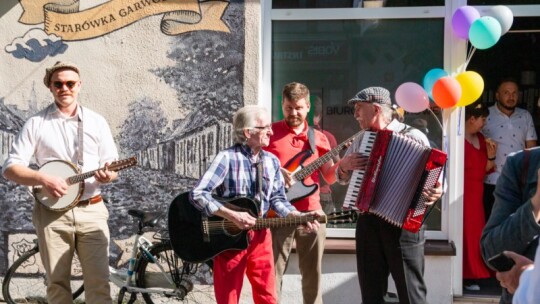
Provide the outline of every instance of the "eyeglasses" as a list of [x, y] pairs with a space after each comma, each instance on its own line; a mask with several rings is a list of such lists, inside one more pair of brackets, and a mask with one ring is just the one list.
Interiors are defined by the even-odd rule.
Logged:
[[263, 131], [272, 131], [272, 126], [270, 125], [266, 126], [256, 126], [252, 128], [257, 129]]
[[58, 89], [61, 89], [65, 86], [63, 85], [67, 86], [68, 89], [73, 89], [73, 88], [77, 83], [79, 81], [69, 81], [63, 82], [59, 81], [55, 81], [54, 83], [53, 81], [53, 86]]

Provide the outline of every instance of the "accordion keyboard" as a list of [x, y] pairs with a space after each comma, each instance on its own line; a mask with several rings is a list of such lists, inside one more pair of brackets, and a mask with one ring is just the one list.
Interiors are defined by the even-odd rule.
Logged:
[[[362, 183], [365, 171], [366, 170], [354, 170], [351, 177], [349, 184], [348, 190], [345, 197], [343, 204], [343, 209], [350, 209], [357, 210], [356, 203]], [[360, 146], [358, 151], [362, 155], [369, 157], [371, 151], [377, 135], [377, 133], [375, 132], [366, 131], [361, 141]]]

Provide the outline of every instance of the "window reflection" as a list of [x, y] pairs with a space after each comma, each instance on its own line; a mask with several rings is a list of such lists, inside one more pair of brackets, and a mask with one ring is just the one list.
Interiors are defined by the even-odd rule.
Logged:
[[[272, 113], [274, 122], [281, 119], [281, 90], [284, 84], [294, 81], [305, 83], [309, 88], [313, 98], [317, 98], [320, 105], [319, 127], [333, 134], [338, 144], [359, 131], [358, 123], [354, 118], [352, 109], [345, 102], [361, 89], [370, 86], [384, 86], [392, 93], [392, 99], [398, 86], [406, 82], [415, 82], [421, 85], [424, 76], [430, 69], [443, 66], [443, 45], [444, 19], [383, 19], [381, 20], [348, 20], [272, 21]], [[409, 124], [424, 122], [428, 138], [438, 147], [442, 147], [442, 129], [431, 113], [426, 112], [416, 114], [406, 113], [405, 122]], [[334, 206], [340, 207], [348, 187], [334, 184], [331, 189]], [[435, 207], [428, 219], [428, 230], [441, 230], [440, 208]], [[432, 111], [441, 119], [441, 110], [433, 105]]]

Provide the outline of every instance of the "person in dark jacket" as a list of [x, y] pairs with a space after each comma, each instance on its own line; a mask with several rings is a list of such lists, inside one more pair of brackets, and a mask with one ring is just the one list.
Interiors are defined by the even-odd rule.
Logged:
[[[482, 233], [481, 242], [482, 254], [485, 261], [503, 251], [513, 251], [533, 260], [538, 243], [538, 237], [540, 233], [540, 193], [537, 194], [538, 172], [540, 165], [540, 147], [513, 153], [509, 155], [498, 179], [494, 194], [495, 201], [491, 215]], [[512, 294], [504, 288], [500, 303], [512, 303]]]

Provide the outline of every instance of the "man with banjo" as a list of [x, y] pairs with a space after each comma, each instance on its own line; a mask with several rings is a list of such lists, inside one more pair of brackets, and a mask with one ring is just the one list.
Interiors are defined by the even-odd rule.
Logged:
[[[47, 274], [48, 284], [47, 293], [48, 303], [72, 303], [72, 293], [70, 289], [71, 267], [74, 252], [77, 251], [83, 273], [86, 298], [86, 303], [113, 303], [110, 295], [108, 262], [109, 244], [108, 211], [102, 200], [100, 193], [101, 184], [108, 183], [117, 178], [117, 173], [109, 168], [109, 164], [118, 158], [117, 150], [107, 122], [102, 116], [79, 104], [77, 99], [81, 86], [79, 67], [71, 63], [58, 61], [54, 66], [46, 69], [44, 84], [52, 93], [55, 102], [28, 119], [13, 143], [10, 153], [3, 167], [3, 175], [8, 179], [17, 183], [33, 187], [33, 191], [36, 198], [32, 218], [37, 234], [41, 258]], [[69, 182], [61, 175], [67, 171], [84, 172], [94, 170], [89, 177], [78, 183]], [[49, 162], [48, 171], [33, 170], [27, 166], [33, 158], [42, 169]], [[67, 202], [63, 201], [67, 197], [74, 197]]]

